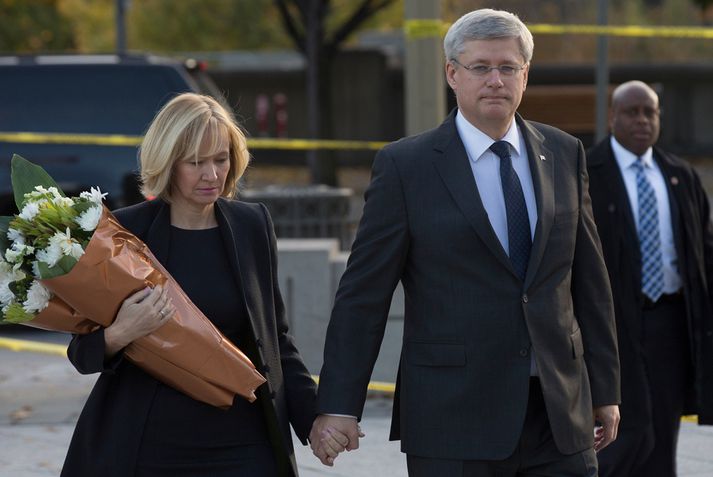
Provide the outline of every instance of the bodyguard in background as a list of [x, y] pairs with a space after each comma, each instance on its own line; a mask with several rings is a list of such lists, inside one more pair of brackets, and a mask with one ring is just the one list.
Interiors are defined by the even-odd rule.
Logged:
[[713, 424], [713, 321], [710, 290], [713, 285], [713, 237], [708, 200], [695, 171], [684, 161], [654, 146], [659, 136], [659, 100], [655, 91], [641, 81], [630, 81], [614, 89], [610, 115], [611, 135], [588, 153], [588, 165], [593, 209], [609, 273], [615, 304], [621, 366], [622, 401], [619, 439], [599, 454], [600, 472], [603, 477], [671, 477], [676, 475], [676, 450], [680, 419], [683, 414], [699, 413], [699, 423]]

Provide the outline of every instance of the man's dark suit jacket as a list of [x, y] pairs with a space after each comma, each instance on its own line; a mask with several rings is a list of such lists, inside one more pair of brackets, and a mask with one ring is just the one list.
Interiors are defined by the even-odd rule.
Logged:
[[[638, 236], [625, 185], [608, 137], [587, 154], [588, 168], [591, 180], [590, 192], [593, 204], [593, 210], [609, 272], [614, 300], [621, 361], [622, 396], [621, 415], [621, 426], [625, 428], [645, 428], [651, 421], [651, 393], [666, 391], [650, 389], [644, 362], [641, 338], [642, 323], [641, 264]], [[713, 280], [713, 231], [708, 200], [698, 177], [690, 166], [682, 160], [655, 147], [653, 155], [666, 181], [671, 209], [671, 216], [680, 274], [683, 284], [689, 333], [692, 379], [688, 388], [687, 413], [699, 413], [699, 423], [713, 424], [713, 317], [711, 303]]]
[[387, 145], [376, 157], [363, 215], [349, 261], [339, 287], [326, 339], [325, 360], [319, 387], [318, 412], [361, 416], [368, 381], [381, 343], [394, 287], [401, 281], [405, 291], [405, 314], [403, 343], [392, 424], [392, 439], [401, 439], [403, 452], [426, 457], [457, 459], [505, 459], [516, 449], [527, 407], [531, 349], [535, 351], [548, 414], [557, 448], [568, 455], [593, 446], [593, 406], [619, 403], [618, 357], [609, 284], [591, 211], [583, 147], [578, 140], [552, 127], [516, 118], [526, 142], [539, 214], [525, 283], [519, 279], [492, 228], [480, 198], [465, 149], [455, 127], [455, 110], [439, 128]]
[[[230, 251], [228, 258], [241, 288], [238, 292], [243, 296], [255, 340], [244, 350], [268, 381], [257, 390], [264, 405], [270, 437], [278, 457], [297, 476], [297, 472], [289, 427], [291, 423], [301, 441], [305, 444], [315, 415], [316, 387], [301, 359], [290, 335], [277, 280], [276, 243], [271, 221], [266, 207], [220, 198], [216, 204], [216, 215], [224, 242]], [[104, 334], [102, 330], [83, 336], [74, 336], [67, 354], [80, 373], [101, 373], [79, 419], [61, 475], [69, 477], [122, 477], [133, 475], [143, 430], [158, 382], [122, 357], [121, 352], [109, 362], [104, 361]], [[114, 213], [121, 224], [145, 242], [160, 262], [165, 264], [169, 255], [170, 206], [159, 199], [118, 210]], [[222, 287], [221, 283], [211, 283], [210, 277], [206, 277], [206, 286]], [[225, 293], [236, 293], [231, 286]]]

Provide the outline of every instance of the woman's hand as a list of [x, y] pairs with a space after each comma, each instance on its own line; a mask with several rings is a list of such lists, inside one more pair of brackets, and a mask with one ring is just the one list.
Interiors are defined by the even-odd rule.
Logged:
[[105, 341], [105, 357], [110, 358], [133, 341], [152, 332], [161, 326], [173, 316], [175, 309], [166, 291], [161, 285], [157, 285], [154, 289], [146, 288], [126, 298], [121, 306], [113, 323], [105, 329], [104, 335]]

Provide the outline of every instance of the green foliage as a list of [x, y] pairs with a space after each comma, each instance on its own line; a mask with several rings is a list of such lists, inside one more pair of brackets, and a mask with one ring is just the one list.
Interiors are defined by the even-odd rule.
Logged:
[[13, 186], [13, 193], [18, 210], [22, 209], [25, 194], [34, 190], [37, 185], [47, 188], [52, 187], [56, 187], [59, 193], [63, 195], [62, 191], [56, 183], [42, 167], [33, 164], [15, 153], [11, 161], [11, 179]]
[[70, 272], [78, 260], [70, 256], [65, 255], [59, 260], [55, 266], [51, 267], [47, 266], [44, 262], [39, 261], [38, 264], [40, 278], [44, 279], [48, 279], [64, 275]]
[[263, 49], [273, 47], [289, 47], [289, 40], [282, 28], [271, 0], [145, 0], [140, 2], [133, 2], [130, 10], [129, 27], [129, 45], [134, 49], [157, 51], [212, 51], [246, 49]]
[[73, 49], [75, 44], [70, 21], [62, 13], [59, 8], [60, 0], [0, 0], [0, 51], [18, 53], [33, 53], [54, 50], [66, 50]]
[[702, 11], [705, 10], [712, 5], [713, 5], [713, 0], [691, 0], [691, 2], [699, 7]]

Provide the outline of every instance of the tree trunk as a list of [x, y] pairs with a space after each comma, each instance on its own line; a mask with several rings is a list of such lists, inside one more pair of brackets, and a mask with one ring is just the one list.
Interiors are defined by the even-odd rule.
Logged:
[[[323, 139], [330, 136], [325, 133], [325, 126], [331, 123], [331, 85], [329, 67], [329, 60], [323, 47], [324, 39], [324, 11], [321, 6], [320, 0], [311, 0], [308, 9], [306, 35], [306, 85], [307, 107], [308, 133], [311, 139]], [[312, 150], [307, 152], [307, 161], [312, 184], [336, 185], [336, 166], [325, 150]]]

